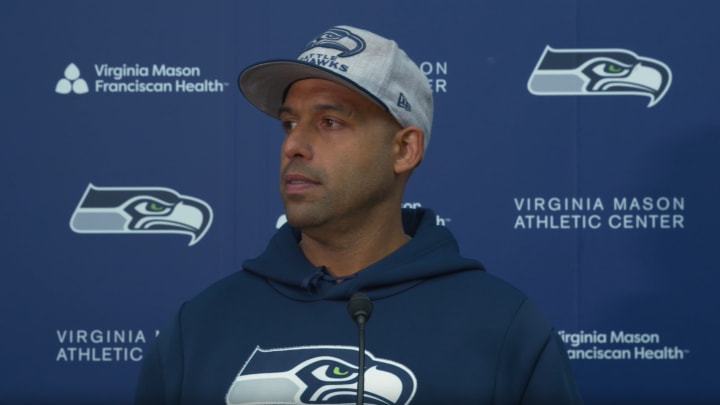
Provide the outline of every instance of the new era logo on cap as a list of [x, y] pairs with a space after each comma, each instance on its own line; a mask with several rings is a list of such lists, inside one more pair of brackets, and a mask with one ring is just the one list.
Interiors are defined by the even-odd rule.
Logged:
[[403, 93], [400, 93], [397, 105], [401, 108], [409, 112], [412, 110], [411, 106], [407, 99]]

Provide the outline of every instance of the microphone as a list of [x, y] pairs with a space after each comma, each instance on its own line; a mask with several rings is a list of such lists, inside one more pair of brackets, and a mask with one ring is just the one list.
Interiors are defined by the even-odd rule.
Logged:
[[352, 296], [348, 303], [348, 312], [358, 328], [359, 333], [358, 346], [358, 373], [357, 396], [357, 405], [362, 405], [364, 400], [365, 346], [365, 325], [372, 313], [373, 309], [373, 304], [367, 295], [358, 292]]

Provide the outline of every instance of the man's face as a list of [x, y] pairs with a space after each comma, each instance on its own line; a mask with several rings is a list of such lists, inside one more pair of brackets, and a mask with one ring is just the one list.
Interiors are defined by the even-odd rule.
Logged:
[[299, 228], [313, 228], [327, 225], [349, 229], [377, 210], [388, 206], [391, 193], [396, 185], [393, 167], [393, 137], [400, 127], [388, 113], [365, 97], [341, 85], [321, 79], [306, 79], [294, 83], [289, 89], [279, 116], [285, 131], [285, 136], [281, 150], [280, 191], [289, 224]]

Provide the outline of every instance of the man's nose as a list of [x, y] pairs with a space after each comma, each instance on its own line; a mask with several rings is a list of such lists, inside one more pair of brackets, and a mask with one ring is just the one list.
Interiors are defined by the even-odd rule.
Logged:
[[287, 132], [282, 145], [282, 151], [285, 157], [289, 159], [312, 159], [313, 154], [312, 147], [313, 129], [299, 122], [291, 129]]

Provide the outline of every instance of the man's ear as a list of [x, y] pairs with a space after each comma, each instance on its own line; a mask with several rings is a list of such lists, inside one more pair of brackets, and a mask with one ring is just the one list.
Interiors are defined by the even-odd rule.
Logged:
[[395, 135], [394, 143], [395, 151], [395, 166], [394, 170], [396, 174], [399, 174], [411, 171], [419, 164], [422, 159], [424, 152], [424, 133], [418, 126], [409, 126], [399, 130]]

